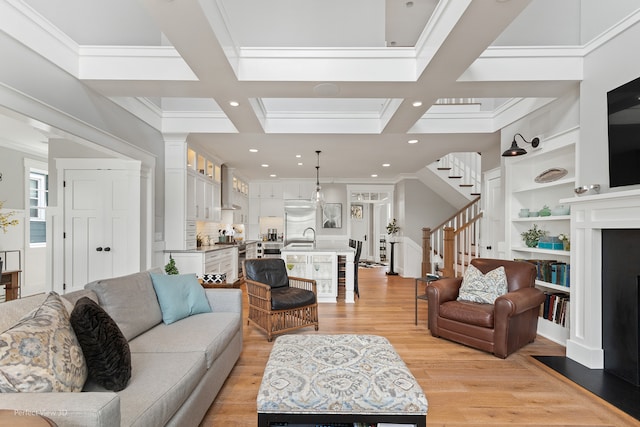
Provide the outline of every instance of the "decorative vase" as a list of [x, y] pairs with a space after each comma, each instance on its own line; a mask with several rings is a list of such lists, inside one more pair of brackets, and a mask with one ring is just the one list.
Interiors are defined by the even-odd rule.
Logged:
[[539, 240], [540, 239], [525, 239], [525, 242], [526, 246], [532, 248], [537, 247]]
[[570, 241], [565, 239], [564, 241], [563, 239], [563, 250], [568, 251], [570, 251]]

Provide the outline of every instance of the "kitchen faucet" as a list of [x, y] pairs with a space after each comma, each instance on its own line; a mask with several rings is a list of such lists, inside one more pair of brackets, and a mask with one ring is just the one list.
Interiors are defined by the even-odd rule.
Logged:
[[303, 231], [302, 235], [303, 237], [306, 236], [306, 232], [309, 230], [311, 230], [313, 233], [313, 246], [315, 250], [316, 244], [316, 232], [314, 228], [312, 227], [308, 227]]

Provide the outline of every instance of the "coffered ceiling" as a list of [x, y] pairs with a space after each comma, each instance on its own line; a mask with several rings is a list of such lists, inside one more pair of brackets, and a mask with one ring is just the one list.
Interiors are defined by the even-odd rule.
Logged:
[[598, 1], [509, 0], [75, 0], [56, 2], [45, 0], [15, 1], [25, 12], [41, 19], [78, 51], [77, 65], [70, 67], [53, 54], [39, 51], [84, 82], [88, 87], [108, 97], [164, 133], [188, 135], [188, 141], [233, 166], [247, 179], [315, 178], [315, 150], [321, 150], [321, 176], [325, 179], [387, 182], [405, 174], [412, 174], [451, 151], [498, 151], [500, 129], [576, 86], [581, 78], [581, 57], [587, 44], [620, 20], [631, 6], [620, 7], [586, 27], [583, 17], [598, 15]]

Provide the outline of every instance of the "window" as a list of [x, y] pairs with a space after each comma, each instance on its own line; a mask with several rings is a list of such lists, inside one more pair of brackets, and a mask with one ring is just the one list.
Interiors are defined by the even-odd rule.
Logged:
[[29, 177], [29, 201], [30, 223], [30, 244], [46, 244], [46, 208], [48, 204], [48, 172], [31, 169]]

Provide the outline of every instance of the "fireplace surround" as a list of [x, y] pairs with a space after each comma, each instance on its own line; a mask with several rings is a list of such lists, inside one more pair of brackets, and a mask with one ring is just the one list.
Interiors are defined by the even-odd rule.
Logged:
[[591, 369], [605, 369], [603, 341], [602, 278], [602, 230], [613, 229], [640, 229], [640, 189], [634, 189], [560, 200], [564, 204], [571, 204], [571, 257], [572, 261], [571, 326], [570, 336], [566, 344], [566, 353], [567, 357]]
[[602, 229], [602, 255], [603, 259], [602, 282], [602, 303], [604, 366], [604, 370], [636, 386], [640, 386], [640, 356], [639, 335], [640, 323], [639, 319], [640, 239], [640, 229], [626, 229]]

